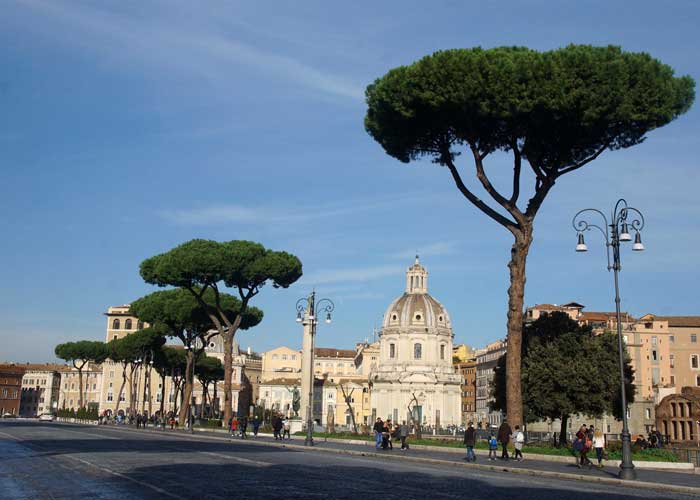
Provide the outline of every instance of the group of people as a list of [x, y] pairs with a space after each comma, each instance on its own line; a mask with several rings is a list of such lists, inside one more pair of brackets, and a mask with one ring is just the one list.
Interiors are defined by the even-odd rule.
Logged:
[[580, 469], [585, 466], [591, 467], [594, 465], [588, 457], [591, 450], [595, 450], [597, 461], [597, 468], [603, 468], [602, 460], [607, 458], [605, 452], [605, 438], [603, 432], [599, 429], [595, 429], [593, 425], [589, 427], [583, 424], [577, 432], [573, 444], [574, 451], [578, 452], [577, 465]]
[[409, 434], [409, 428], [404, 420], [401, 424], [393, 423], [391, 419], [384, 421], [379, 417], [378, 417], [373, 427], [375, 434], [375, 448], [384, 450], [389, 449], [393, 449], [393, 440], [398, 438], [401, 442], [401, 450], [406, 450], [410, 448], [406, 441]]
[[[506, 420], [504, 420], [498, 430], [497, 436], [492, 432], [489, 437], [488, 441], [489, 455], [488, 459], [492, 461], [496, 461], [499, 442], [502, 447], [501, 459], [506, 461], [510, 459], [508, 446], [512, 440], [515, 452], [513, 458], [518, 461], [522, 461], [524, 457], [522, 451], [525, 441], [525, 435], [518, 424], [513, 431]], [[463, 460], [470, 461], [476, 461], [476, 456], [474, 452], [477, 437], [473, 422], [469, 422], [467, 427], [464, 432], [464, 444], [466, 448], [466, 455]]]
[[[249, 423], [248, 417], [244, 416], [238, 417], [234, 416], [229, 421], [230, 437], [239, 437], [242, 439], [247, 439], [247, 431]], [[256, 414], [251, 421], [253, 432], [253, 436], [257, 438], [261, 422]]]
[[271, 423], [273, 431], [273, 435], [276, 440], [284, 440], [286, 436], [286, 438], [291, 440], [291, 433], [290, 435], [291, 426], [289, 419], [276, 415], [272, 417]]

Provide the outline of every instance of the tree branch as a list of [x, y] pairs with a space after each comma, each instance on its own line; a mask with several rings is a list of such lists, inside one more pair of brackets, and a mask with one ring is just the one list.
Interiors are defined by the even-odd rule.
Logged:
[[520, 179], [522, 160], [521, 153], [519, 149], [516, 141], [515, 140], [513, 145], [514, 161], [514, 166], [513, 183], [512, 194], [509, 203], [514, 206], [515, 206], [519, 196], [520, 188]]
[[556, 177], [560, 176], [575, 170], [579, 168], [596, 159], [610, 144], [606, 143], [598, 150], [592, 155], [585, 159], [559, 171], [556, 173]]
[[462, 194], [466, 198], [475, 206], [494, 220], [512, 232], [518, 228], [518, 225], [493, 209], [470, 191], [463, 182], [456, 167], [449, 154], [447, 155], [443, 154], [442, 162], [443, 161], [450, 171], [457, 187]]

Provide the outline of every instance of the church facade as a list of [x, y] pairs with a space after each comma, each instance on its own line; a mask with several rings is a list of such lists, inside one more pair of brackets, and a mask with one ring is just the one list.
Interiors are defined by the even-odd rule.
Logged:
[[383, 419], [390, 418], [394, 421], [417, 421], [422, 425], [441, 426], [461, 424], [461, 377], [456, 371], [452, 362], [453, 333], [448, 312], [438, 301], [428, 294], [428, 274], [416, 255], [415, 263], [407, 270], [405, 293], [393, 301], [386, 310], [379, 338], [380, 349], [378, 363], [370, 374], [372, 406], [376, 411], [376, 416]]

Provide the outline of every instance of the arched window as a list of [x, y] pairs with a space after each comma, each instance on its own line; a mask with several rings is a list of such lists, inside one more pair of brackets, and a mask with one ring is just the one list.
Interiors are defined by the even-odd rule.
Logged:
[[420, 343], [416, 343], [415, 345], [414, 343], [414, 359], [421, 359], [422, 355], [422, 346]]
[[131, 330], [132, 328], [132, 321], [130, 318], [125, 320], [125, 327], [123, 327], [127, 330]]
[[395, 358], [396, 353], [395, 344], [391, 343], [390, 345], [389, 343], [389, 357], [391, 358]]
[[445, 359], [445, 346], [446, 345], [442, 344], [440, 346], [440, 359], [443, 360]]
[[112, 328], [114, 330], [116, 330], [120, 329], [120, 320], [117, 318], [113, 319]]

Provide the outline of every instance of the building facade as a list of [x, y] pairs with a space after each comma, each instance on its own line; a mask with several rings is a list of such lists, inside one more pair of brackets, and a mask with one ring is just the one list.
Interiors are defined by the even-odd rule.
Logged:
[[452, 361], [453, 333], [448, 312], [440, 303], [428, 294], [428, 273], [416, 257], [415, 263], [406, 271], [406, 292], [393, 301], [386, 310], [379, 338], [379, 357], [376, 369], [370, 375], [372, 387], [371, 399], [373, 412], [377, 416], [398, 421], [406, 420], [437, 427], [459, 424], [461, 420], [461, 376], [455, 371]]
[[476, 423], [480, 428], [497, 427], [502, 422], [503, 416], [500, 411], [493, 411], [489, 408], [494, 398], [491, 395], [493, 388], [495, 371], [494, 371], [499, 359], [506, 354], [507, 343], [503, 340], [499, 340], [489, 344], [477, 353], [476, 358]]
[[19, 416], [21, 403], [21, 399], [22, 379], [26, 370], [21, 365], [9, 364], [0, 365], [0, 417], [7, 414], [15, 416]]
[[70, 371], [70, 367], [66, 365], [47, 364], [29, 364], [25, 365], [25, 373], [22, 380], [22, 389], [20, 409], [20, 416], [30, 418], [40, 416], [41, 414], [48, 413], [54, 414], [59, 407], [59, 403], [61, 386], [61, 375]]

